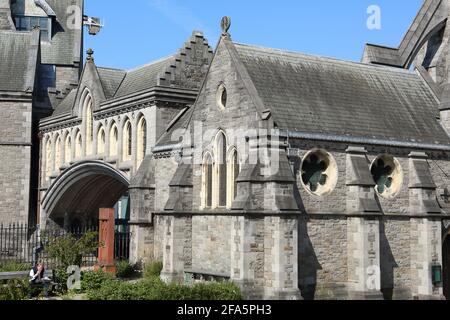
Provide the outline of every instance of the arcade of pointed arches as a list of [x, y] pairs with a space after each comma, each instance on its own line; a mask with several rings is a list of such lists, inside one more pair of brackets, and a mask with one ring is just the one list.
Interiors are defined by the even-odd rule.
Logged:
[[229, 146], [226, 134], [223, 130], [219, 130], [213, 141], [211, 150], [206, 151], [203, 156], [202, 175], [202, 180], [201, 205], [203, 209], [231, 208], [232, 204], [237, 194], [237, 183], [236, 181], [241, 169], [240, 161], [237, 149], [233, 146]]
[[79, 126], [45, 134], [42, 149], [45, 153], [43, 157], [42, 169], [45, 181], [50, 181], [51, 178], [59, 174], [61, 169], [69, 166], [74, 163], [93, 156], [102, 156], [107, 160], [113, 162], [131, 162], [138, 169], [144, 158], [147, 152], [147, 122], [144, 115], [140, 112], [134, 119], [128, 115], [116, 117], [95, 123], [94, 120], [93, 99], [89, 89], [85, 88], [81, 97], [79, 108], [79, 114], [81, 114], [82, 122]]

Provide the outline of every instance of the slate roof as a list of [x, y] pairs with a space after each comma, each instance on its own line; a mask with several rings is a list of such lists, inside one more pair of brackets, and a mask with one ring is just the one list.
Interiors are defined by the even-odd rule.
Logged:
[[28, 68], [30, 56], [30, 52], [32, 43], [32, 34], [29, 32], [1, 31], [0, 36], [0, 90], [7, 91], [25, 91], [28, 82], [27, 77], [29, 71]]
[[[234, 44], [230, 42], [228, 44], [234, 46], [239, 60], [243, 65], [263, 104], [259, 111], [264, 114], [269, 109], [274, 122], [279, 129], [300, 133], [305, 133], [319, 136], [336, 137], [336, 141], [342, 141], [342, 137], [362, 139], [360, 141], [398, 141], [411, 146], [427, 145], [446, 146], [450, 145], [449, 137], [437, 119], [439, 115], [438, 102], [432, 91], [418, 73], [407, 70], [384, 66], [352, 62], [242, 44]], [[198, 105], [194, 105], [175, 122], [158, 141], [155, 151], [178, 143], [171, 140], [172, 131], [188, 127], [193, 110]]]
[[128, 71], [122, 83], [116, 93], [114, 97], [120, 97], [135, 93], [152, 88], [158, 84], [158, 77], [173, 63], [175, 56], [171, 56], [133, 70]]
[[166, 129], [166, 131], [159, 139], [156, 144], [156, 146], [160, 146], [173, 145], [178, 143], [180, 141], [172, 141], [172, 132], [178, 132], [179, 129], [184, 130], [188, 128], [194, 109], [195, 108], [191, 106], [191, 107], [183, 109], [172, 121]]
[[292, 131], [314, 133], [323, 133], [335, 135], [364, 137], [420, 143], [439, 144], [450, 144], [449, 138], [437, 119], [439, 115], [438, 102], [424, 80], [414, 72], [395, 68], [358, 63], [239, 44], [234, 44], [237, 52], [266, 108], [270, 109], [274, 120], [280, 129]]
[[[118, 69], [99, 67], [97, 69], [101, 83], [105, 93], [106, 99], [118, 98], [152, 88], [158, 84], [158, 78], [163, 71], [164, 73], [166, 69], [173, 61], [173, 56], [171, 56], [144, 66], [128, 71]], [[73, 90], [57, 105], [53, 114], [54, 115], [61, 115], [65, 113], [70, 113], [76, 97], [76, 90]]]
[[106, 98], [109, 99], [113, 97], [117, 91], [120, 85], [124, 79], [127, 71], [117, 69], [103, 68], [98, 67], [97, 69], [104, 91]]
[[73, 105], [74, 105], [77, 93], [77, 89], [72, 89], [69, 93], [56, 107], [54, 111], [52, 116], [57, 116], [65, 114], [71, 113]]
[[81, 48], [78, 48], [79, 53], [74, 51], [78, 49], [74, 45], [77, 30], [68, 28], [67, 23], [71, 19], [72, 12], [66, 9], [73, 4], [73, 0], [46, 0], [50, 7], [55, 11], [57, 19], [53, 25], [51, 45], [47, 44], [42, 44], [41, 48], [42, 62], [44, 64], [54, 64], [73, 65], [75, 58], [80, 59]]

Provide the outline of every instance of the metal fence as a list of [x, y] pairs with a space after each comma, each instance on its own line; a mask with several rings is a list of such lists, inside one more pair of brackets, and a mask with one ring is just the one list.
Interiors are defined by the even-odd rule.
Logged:
[[[76, 227], [65, 230], [60, 228], [41, 230], [37, 227], [30, 227], [25, 224], [14, 224], [6, 225], [0, 224], [0, 265], [5, 263], [32, 264], [38, 261], [42, 261], [49, 268], [53, 268], [58, 265], [58, 261], [49, 257], [45, 249], [50, 239], [58, 238], [69, 234], [78, 239], [88, 232], [96, 232], [98, 236], [98, 226], [88, 227]], [[129, 228], [122, 227], [115, 230], [115, 256], [116, 260], [129, 260], [129, 249], [130, 235]], [[82, 256], [82, 267], [92, 267], [98, 263], [98, 249], [93, 252]]]

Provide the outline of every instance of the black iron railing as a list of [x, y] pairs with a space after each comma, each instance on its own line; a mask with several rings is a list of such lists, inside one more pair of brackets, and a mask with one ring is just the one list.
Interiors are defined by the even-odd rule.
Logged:
[[[38, 261], [42, 261], [48, 267], [55, 267], [59, 263], [47, 255], [45, 248], [49, 239], [56, 238], [69, 234], [78, 239], [88, 232], [98, 232], [98, 226], [88, 227], [76, 227], [68, 229], [54, 228], [46, 228], [44, 232], [37, 227], [30, 227], [25, 224], [14, 224], [7, 225], [0, 224], [0, 265], [7, 263], [32, 264]], [[128, 226], [121, 225], [120, 227], [116, 227], [115, 236], [115, 256], [116, 260], [128, 260], [130, 251], [130, 234]], [[98, 263], [98, 252], [96, 249], [94, 252], [84, 255], [82, 259], [82, 267], [91, 267]]]

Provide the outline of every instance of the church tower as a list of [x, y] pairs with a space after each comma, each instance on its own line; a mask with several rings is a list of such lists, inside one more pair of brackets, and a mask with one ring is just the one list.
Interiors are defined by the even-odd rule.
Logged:
[[400, 44], [398, 48], [390, 48], [370, 44], [366, 45], [362, 62], [387, 65], [408, 69], [413, 68], [422, 75], [432, 89], [440, 103], [440, 116], [442, 124], [450, 134], [450, 23], [449, 19], [450, 13], [450, 0], [425, 0], [409, 29]]
[[0, 41], [2, 45], [0, 49], [0, 120], [0, 161], [2, 165], [0, 169], [0, 223], [24, 222], [35, 223], [39, 174], [39, 145], [38, 128], [39, 120], [51, 114], [54, 108], [54, 103], [65, 96], [79, 81], [82, 57], [84, 0], [0, 0]]

